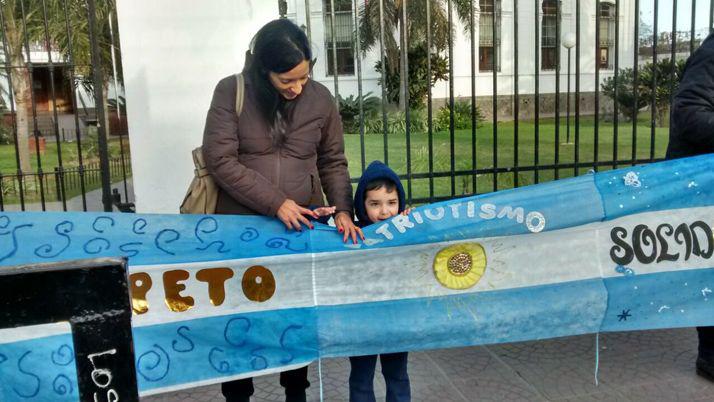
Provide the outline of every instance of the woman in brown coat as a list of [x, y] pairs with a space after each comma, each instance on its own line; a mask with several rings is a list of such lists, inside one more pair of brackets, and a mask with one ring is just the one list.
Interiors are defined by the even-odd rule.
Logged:
[[[229, 214], [258, 214], [277, 217], [289, 229], [302, 230], [302, 225], [312, 229], [309, 217], [317, 218], [317, 214], [307, 206], [324, 206], [323, 190], [329, 204], [335, 207], [334, 221], [344, 240], [356, 241], [363, 234], [354, 224], [352, 217], [352, 193], [345, 155], [341, 120], [331, 95], [325, 87], [309, 78], [312, 55], [307, 38], [303, 31], [289, 20], [274, 20], [261, 28], [253, 40], [251, 54], [243, 71], [244, 83], [244, 101], [240, 117], [235, 113], [237, 80], [235, 76], [224, 78], [216, 86], [204, 131], [203, 150], [208, 169], [220, 188], [216, 213]], [[304, 401], [307, 386], [307, 367], [281, 373], [280, 382], [286, 391], [286, 401]], [[222, 391], [228, 402], [247, 401], [254, 392], [252, 378], [222, 383]]]

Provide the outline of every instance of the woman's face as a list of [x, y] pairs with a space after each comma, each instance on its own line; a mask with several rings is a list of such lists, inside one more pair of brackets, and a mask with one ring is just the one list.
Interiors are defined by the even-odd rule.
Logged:
[[308, 60], [304, 60], [289, 71], [282, 73], [269, 72], [269, 78], [271, 83], [280, 94], [287, 100], [292, 100], [301, 94], [302, 90], [308, 79], [310, 70], [310, 64]]

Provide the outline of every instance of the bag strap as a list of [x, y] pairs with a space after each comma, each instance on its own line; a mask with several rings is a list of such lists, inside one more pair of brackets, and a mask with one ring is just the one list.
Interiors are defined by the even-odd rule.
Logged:
[[236, 97], [235, 109], [237, 116], [240, 116], [243, 106], [244, 94], [245, 88], [245, 84], [244, 79], [241, 73], [236, 73], [235, 75], [237, 80]]

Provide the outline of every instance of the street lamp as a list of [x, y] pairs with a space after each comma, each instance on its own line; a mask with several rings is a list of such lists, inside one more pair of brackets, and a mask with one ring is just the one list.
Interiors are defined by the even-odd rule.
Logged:
[[575, 46], [577, 41], [574, 33], [568, 32], [563, 35], [562, 40], [562, 44], [567, 50], [567, 79], [566, 112], [567, 120], [566, 143], [569, 143], [570, 133], [570, 95], [571, 55], [571, 49]]

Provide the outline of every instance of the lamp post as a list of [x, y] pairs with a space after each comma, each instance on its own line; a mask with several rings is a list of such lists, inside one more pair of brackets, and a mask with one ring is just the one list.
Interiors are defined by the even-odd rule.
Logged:
[[567, 84], [566, 107], [566, 118], [567, 122], [566, 127], [566, 143], [570, 143], [570, 89], [571, 61], [571, 50], [576, 44], [576, 37], [574, 33], [570, 32], [564, 34], [562, 38], [562, 44], [567, 50]]

